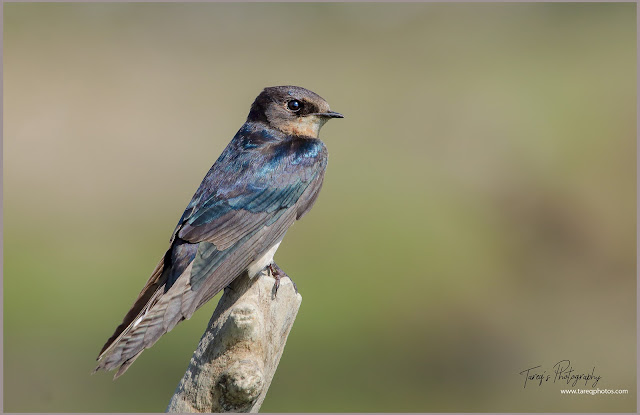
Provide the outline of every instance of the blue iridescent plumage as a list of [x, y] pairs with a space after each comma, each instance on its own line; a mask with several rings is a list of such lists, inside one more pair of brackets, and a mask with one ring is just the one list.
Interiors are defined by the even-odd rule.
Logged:
[[313, 205], [321, 188], [327, 161], [327, 149], [317, 136], [320, 127], [330, 118], [342, 118], [340, 114], [330, 111], [327, 103], [313, 92], [297, 87], [267, 87], [254, 101], [247, 120], [208, 172], [183, 213], [171, 237], [170, 246], [121, 324], [104, 346], [99, 357], [102, 361], [97, 368], [110, 370], [120, 366], [116, 376], [123, 374], [145, 348], [151, 347], [159, 337], [185, 319], [241, 274], [271, 261], [273, 253], [294, 221], [305, 215]]

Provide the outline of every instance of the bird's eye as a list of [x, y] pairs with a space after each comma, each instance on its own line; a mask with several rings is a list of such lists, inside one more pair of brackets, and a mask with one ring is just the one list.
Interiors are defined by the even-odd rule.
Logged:
[[287, 106], [289, 110], [293, 112], [297, 112], [301, 109], [303, 105], [300, 101], [296, 100], [292, 100], [288, 102]]

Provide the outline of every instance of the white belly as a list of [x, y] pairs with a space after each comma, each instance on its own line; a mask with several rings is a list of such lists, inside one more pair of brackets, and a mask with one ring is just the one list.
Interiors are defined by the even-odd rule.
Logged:
[[247, 268], [249, 276], [252, 278], [256, 276], [260, 271], [273, 262], [273, 258], [275, 253], [280, 245], [281, 241], [270, 248], [262, 257], [258, 259], [254, 262]]

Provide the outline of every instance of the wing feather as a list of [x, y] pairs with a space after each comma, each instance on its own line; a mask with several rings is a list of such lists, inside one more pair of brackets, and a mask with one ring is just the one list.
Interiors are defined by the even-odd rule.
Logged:
[[243, 147], [242, 128], [208, 173], [185, 210], [171, 239], [171, 247], [152, 275], [124, 320], [102, 349], [98, 368], [110, 370], [120, 366], [116, 376], [122, 375], [144, 349], [150, 347], [164, 334], [182, 320], [190, 318], [193, 313], [241, 274], [257, 259], [283, 238], [288, 228], [311, 208], [321, 187], [327, 158], [326, 149], [319, 140], [289, 138], [257, 147]]

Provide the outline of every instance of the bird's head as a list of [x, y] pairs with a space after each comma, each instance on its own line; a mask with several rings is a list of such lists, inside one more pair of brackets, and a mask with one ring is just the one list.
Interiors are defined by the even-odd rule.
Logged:
[[265, 88], [256, 99], [252, 105], [247, 121], [252, 122], [265, 122], [271, 127], [289, 135], [303, 136], [317, 138], [322, 125], [331, 118], [343, 118], [342, 114], [330, 110], [329, 105], [323, 98], [313, 92], [303, 88], [294, 86], [278, 86]]

